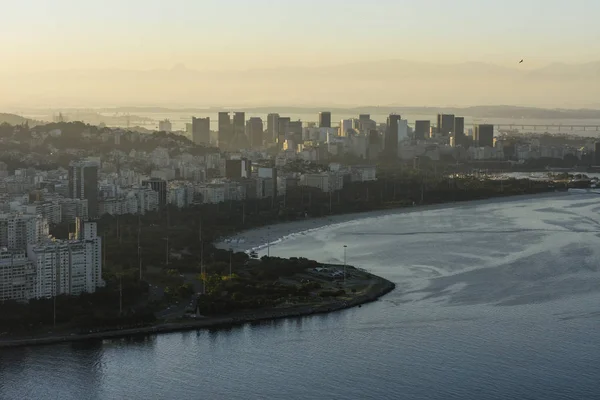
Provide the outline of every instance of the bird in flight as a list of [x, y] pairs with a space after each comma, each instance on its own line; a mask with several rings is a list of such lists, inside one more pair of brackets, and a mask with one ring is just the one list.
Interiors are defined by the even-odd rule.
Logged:
[[519, 62], [519, 64], [523, 63], [524, 60], [522, 58]]

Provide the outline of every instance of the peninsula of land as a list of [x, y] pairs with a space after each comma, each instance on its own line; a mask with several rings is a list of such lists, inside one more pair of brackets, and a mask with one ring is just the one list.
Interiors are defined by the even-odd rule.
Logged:
[[300, 317], [337, 311], [374, 301], [396, 288], [394, 283], [355, 267], [339, 265], [326, 265], [303, 259], [294, 259], [286, 260], [266, 257], [262, 259], [249, 259], [244, 269], [214, 285], [204, 299], [204, 315], [200, 314], [199, 305], [190, 310], [181, 318], [167, 318], [133, 327], [99, 328], [91, 329], [86, 332], [64, 325], [53, 331], [29, 335], [7, 336], [0, 339], [0, 348], [119, 338], [142, 335], [209, 328], [222, 328], [247, 323], [293, 317]]

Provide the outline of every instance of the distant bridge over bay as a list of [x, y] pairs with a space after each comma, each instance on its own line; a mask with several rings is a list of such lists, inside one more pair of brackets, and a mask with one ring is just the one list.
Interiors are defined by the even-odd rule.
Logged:
[[[600, 125], [591, 125], [569, 124], [495, 124], [495, 128], [499, 131], [520, 130], [518, 129], [524, 130], [529, 129], [534, 131], [543, 130], [548, 132], [555, 131], [559, 132], [570, 131], [600, 131]], [[474, 123], [473, 125], [478, 125]]]

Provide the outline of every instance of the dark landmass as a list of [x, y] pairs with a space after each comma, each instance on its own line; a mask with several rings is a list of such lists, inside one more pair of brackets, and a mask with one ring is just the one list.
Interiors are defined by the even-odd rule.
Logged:
[[[71, 161], [88, 156], [102, 156], [106, 159], [113, 160], [110, 155], [115, 149], [113, 141], [104, 140], [102, 134], [111, 132], [111, 128], [103, 128], [78, 121], [74, 122], [60, 122], [41, 124], [36, 126], [0, 124], [0, 161], [7, 163], [9, 171], [13, 171], [17, 168], [34, 167], [41, 170], [50, 170], [60, 167], [67, 168]], [[142, 134], [130, 129], [123, 129], [121, 136], [119, 150], [127, 153], [133, 150], [150, 152], [159, 147], [168, 148], [172, 156], [185, 152], [195, 156], [199, 156], [220, 151], [216, 148], [195, 144], [185, 136], [173, 133], [159, 132], [155, 131], [149, 134]], [[61, 135], [56, 137], [50, 136], [41, 141], [31, 140], [54, 130], [61, 130]], [[144, 165], [135, 165], [136, 169], [146, 171], [149, 175], [151, 168], [151, 162]]]
[[17, 125], [27, 124], [32, 127], [38, 125], [42, 124], [45, 122], [27, 118], [14, 114], [0, 113], [0, 124], [4, 124]]
[[39, 345], [75, 341], [114, 338], [144, 334], [153, 334], [193, 329], [225, 327], [250, 322], [311, 315], [336, 311], [374, 301], [395, 288], [393, 283], [351, 266], [324, 265], [301, 259], [284, 260], [265, 257], [260, 260], [251, 260], [234, 275], [212, 275], [207, 280], [207, 293], [196, 298], [197, 307], [188, 309], [186, 314], [157, 320], [148, 315], [135, 321], [123, 319], [105, 319], [101, 325], [98, 319], [88, 318], [86, 322], [79, 320], [60, 324], [47, 332], [41, 333], [30, 330], [17, 335], [13, 332], [5, 332], [0, 339], [0, 348], [7, 347]]

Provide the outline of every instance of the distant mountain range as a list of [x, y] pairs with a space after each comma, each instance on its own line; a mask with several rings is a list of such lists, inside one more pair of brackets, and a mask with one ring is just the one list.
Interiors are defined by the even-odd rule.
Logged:
[[[234, 111], [243, 111], [253, 114], [266, 114], [272, 112], [277, 112], [283, 115], [313, 114], [315, 121], [319, 111], [330, 111], [335, 116], [357, 116], [362, 113], [368, 113], [379, 116], [392, 113], [397, 113], [403, 116], [427, 116], [431, 118], [438, 113], [445, 113], [478, 119], [494, 119], [503, 118], [515, 121], [520, 119], [539, 120], [564, 120], [600, 119], [600, 110], [592, 109], [550, 109], [499, 105], [495, 106], [456, 107], [452, 108], [444, 107], [377, 107], [369, 106], [346, 108], [316, 107], [300, 107], [276, 106], [235, 108]], [[155, 107], [137, 107], [115, 107], [92, 110], [70, 109], [60, 109], [67, 121], [77, 121], [81, 120], [93, 125], [102, 123], [112, 126], [125, 126], [128, 119], [131, 123], [143, 122], [147, 123], [170, 116], [181, 114], [200, 116], [213, 115], [220, 111], [232, 111], [232, 108], [177, 108]], [[28, 120], [30, 126], [46, 123], [29, 119], [13, 114], [0, 114], [0, 123], [7, 122], [13, 125], [21, 124]], [[48, 117], [37, 119], [50, 120], [57, 110], [35, 110], [47, 113]], [[151, 132], [145, 128], [131, 127], [132, 130]]]
[[282, 114], [315, 114], [315, 119], [318, 112], [323, 111], [329, 111], [337, 115], [357, 115], [361, 113], [380, 114], [397, 113], [403, 115], [434, 115], [438, 113], [444, 113], [477, 118], [541, 119], [600, 119], [600, 109], [554, 109], [503, 105], [463, 107], [415, 107], [389, 106], [379, 107], [371, 106], [349, 107], [297, 107], [273, 105], [273, 106], [230, 108], [232, 107], [190, 108], [143, 107], [118, 107], [98, 109], [99, 112], [107, 113], [142, 114], [164, 114], [187, 113], [191, 115], [202, 115], [224, 111], [245, 111], [251, 113], [264, 114], [275, 112]]
[[485, 63], [434, 64], [400, 60], [361, 62], [330, 66], [269, 68], [242, 70], [198, 71], [181, 66], [170, 69], [141, 71], [123, 70], [76, 70], [0, 76], [0, 86], [10, 94], [4, 100], [11, 99], [12, 104], [52, 107], [95, 107], [105, 105], [121, 106], [129, 104], [162, 105], [177, 107], [195, 107], [215, 105], [245, 107], [269, 104], [295, 106], [336, 105], [341, 108], [366, 104], [381, 106], [437, 105], [457, 107], [473, 105], [508, 104], [531, 106], [570, 108], [600, 108], [600, 62], [580, 64], [553, 64], [537, 69], [525, 69], [526, 62], [509, 68]]

